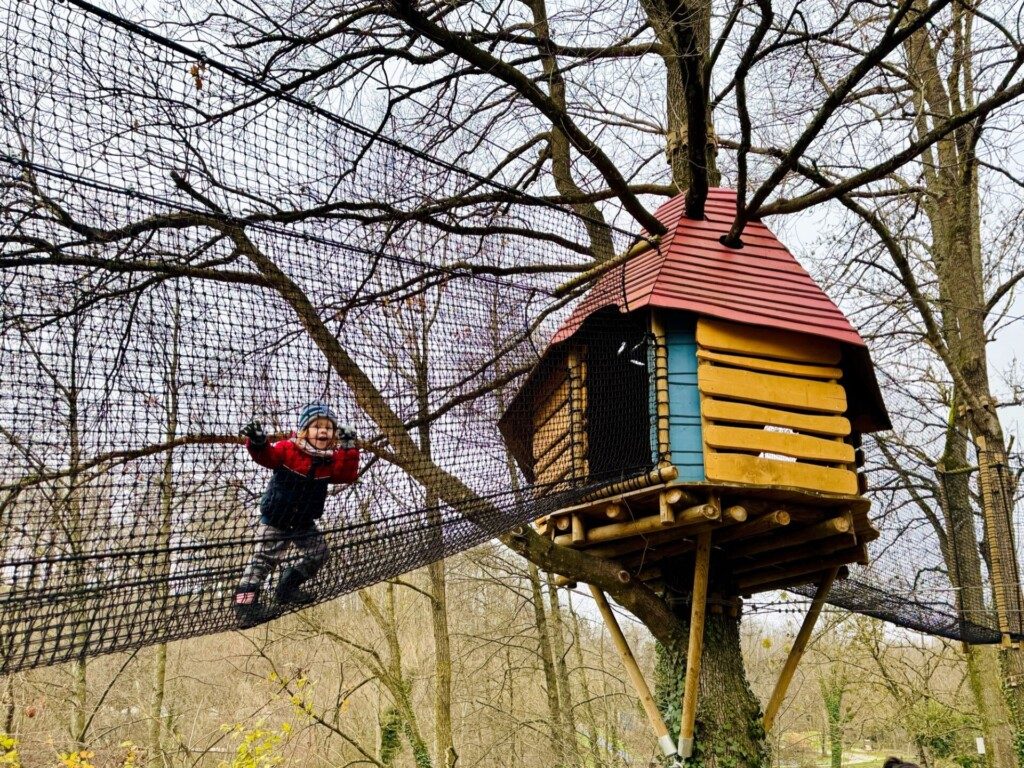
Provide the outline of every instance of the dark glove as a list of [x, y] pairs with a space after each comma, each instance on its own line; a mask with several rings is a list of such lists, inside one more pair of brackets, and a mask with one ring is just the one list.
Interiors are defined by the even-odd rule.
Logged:
[[338, 428], [339, 434], [339, 444], [341, 448], [348, 449], [355, 448], [358, 435], [354, 427], [349, 424], [340, 424]]
[[254, 448], [261, 448], [265, 446], [267, 442], [267, 435], [260, 421], [252, 420], [241, 430], [241, 434], [248, 438], [250, 446]]

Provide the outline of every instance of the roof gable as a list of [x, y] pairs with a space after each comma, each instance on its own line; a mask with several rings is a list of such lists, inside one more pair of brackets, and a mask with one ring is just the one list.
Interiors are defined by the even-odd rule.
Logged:
[[719, 239], [728, 232], [737, 212], [735, 191], [713, 187], [709, 192], [704, 220], [690, 220], [684, 216], [684, 195], [680, 194], [659, 207], [654, 215], [666, 225], [667, 233], [656, 246], [602, 276], [551, 341], [554, 345], [574, 334], [586, 318], [603, 307], [616, 306], [625, 312], [647, 307], [683, 310], [726, 320], [820, 336], [863, 347], [864, 342], [848, 320], [772, 232], [760, 220], [748, 223], [742, 235], [744, 246], [736, 250], [723, 245]]

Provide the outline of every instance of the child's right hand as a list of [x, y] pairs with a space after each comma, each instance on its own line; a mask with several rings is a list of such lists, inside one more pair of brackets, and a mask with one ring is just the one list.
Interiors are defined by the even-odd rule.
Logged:
[[249, 439], [249, 446], [256, 448], [263, 447], [267, 442], [267, 435], [259, 421], [252, 420], [241, 430], [241, 434], [245, 436]]

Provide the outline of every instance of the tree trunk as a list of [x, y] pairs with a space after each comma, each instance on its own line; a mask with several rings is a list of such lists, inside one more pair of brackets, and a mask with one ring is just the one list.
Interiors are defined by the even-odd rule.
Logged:
[[[689, 189], [694, 182], [718, 186], [721, 177], [717, 167], [717, 149], [710, 106], [704, 95], [706, 91], [704, 79], [710, 48], [711, 3], [706, 0], [642, 0], [641, 4], [660, 43], [666, 74], [666, 157], [674, 186], [681, 191]], [[699, 113], [691, 116], [690, 107], [699, 105]], [[702, 145], [690, 151], [690, 141], [696, 141]], [[703, 178], [695, 181], [695, 171]], [[695, 162], [698, 155], [702, 157], [701, 162]]]
[[85, 659], [79, 659], [72, 662], [73, 684], [71, 732], [73, 744], [77, 750], [85, 747], [86, 730], [88, 726], [87, 697], [88, 693], [87, 674], [87, 663]]
[[[931, 227], [931, 252], [937, 279], [942, 339], [947, 348], [951, 376], [965, 390], [957, 394], [967, 404], [960, 415], [978, 443], [985, 541], [992, 571], [992, 597], [1001, 618], [1000, 632], [1020, 632], [1022, 599], [1011, 517], [1013, 495], [1008, 476], [986, 474], [987, 464], [1005, 465], [1005, 440], [992, 398], [988, 372], [985, 285], [986, 271], [982, 250], [977, 158], [974, 153], [977, 126], [970, 122], [923, 154], [923, 176], [929, 194], [920, 198]], [[926, 30], [910, 36], [905, 47], [917, 109], [919, 136], [933, 124], [971, 106], [974, 98], [972, 30], [973, 14], [967, 6], [955, 6], [949, 31], [961, 53], [953, 71], [946, 73]], [[1006, 707], [995, 707], [995, 680], [980, 654], [975, 657], [979, 674], [971, 674], [972, 688], [984, 722], [997, 730], [986, 733], [997, 766], [1015, 766], [1020, 756], [1006, 753], [1008, 737], [1000, 709], [1007, 711], [1016, 743], [1024, 731], [1024, 692], [1017, 686], [1006, 686]], [[1024, 659], [1018, 648], [1002, 654], [1003, 677], [1013, 682], [1024, 672]], [[948, 546], [958, 557], [972, 559], [968, 541], [952, 538]], [[969, 581], [974, 581], [973, 563], [959, 563]], [[965, 522], [960, 530], [951, 529], [951, 536], [967, 535]], [[948, 495], [951, 476], [945, 474], [943, 484]], [[959, 591], [973, 601], [972, 588]]]
[[567, 655], [561, 607], [557, 589], [549, 573], [547, 579], [548, 596], [551, 627], [552, 651], [555, 663], [555, 670], [558, 686], [560, 709], [562, 716], [560, 723], [564, 739], [567, 759], [571, 765], [579, 765], [579, 753], [577, 735], [577, 728], [567, 662]]
[[[948, 574], [955, 591], [960, 618], [965, 629], [971, 624], [985, 627], [989, 622], [989, 609], [986, 604], [984, 583], [971, 496], [969, 463], [967, 459], [967, 425], [955, 406], [951, 411], [943, 456], [938, 468], [945, 527], [943, 552]], [[1013, 748], [1014, 741], [1007, 701], [1002, 692], [998, 651], [992, 647], [968, 645], [965, 650], [968, 667], [968, 678], [986, 742], [985, 764], [993, 768], [1012, 768], [1016, 763]]]
[[[769, 763], [769, 751], [763, 726], [761, 708], [746, 679], [740, 643], [740, 620], [723, 613], [709, 613], [706, 618], [703, 655], [701, 668], [693, 758], [687, 762], [688, 768], [761, 768]], [[687, 651], [686, 635], [680, 631], [678, 641], [670, 646], [658, 644], [655, 692], [659, 707], [674, 737], [678, 737]], [[675, 613], [685, 628], [689, 622], [689, 605], [676, 606]]]
[[435, 647], [435, 727], [434, 731], [435, 765], [439, 768], [452, 768], [457, 758], [453, 743], [451, 708], [452, 667], [447, 606], [446, 579], [446, 561], [440, 560], [428, 565], [431, 590], [431, 611], [432, 625]]
[[2, 733], [9, 736], [13, 735], [16, 711], [15, 690], [15, 679], [14, 675], [8, 675], [5, 682], [4, 693], [3, 722]]
[[[548, 95], [561, 111], [567, 111], [565, 81], [557, 61], [552, 44], [545, 0], [525, 0], [534, 17], [534, 31], [537, 41], [537, 46], [547, 82]], [[570, 140], [564, 131], [553, 125], [548, 133], [548, 149], [552, 161], [551, 176], [557, 190], [560, 194], [569, 198], [583, 196], [584, 192], [578, 185], [573, 175]], [[606, 223], [601, 209], [591, 202], [580, 202], [571, 206], [581, 216], [587, 231], [593, 258], [599, 262], [608, 260], [615, 255], [611, 232]]]
[[968, 678], [978, 711], [986, 746], [985, 761], [990, 768], [1012, 768], [1018, 759], [1014, 750], [1014, 736], [1009, 717], [1006, 698], [1001, 693], [1002, 684], [999, 654], [999, 649], [991, 646], [968, 645], [965, 649], [968, 669]]
[[166, 715], [165, 714], [166, 674], [167, 662], [167, 643], [160, 643], [155, 647], [152, 685], [150, 702], [149, 739], [149, 762], [150, 768], [161, 768], [165, 763], [165, 757], [163, 749], [163, 732]]
[[844, 719], [842, 709], [842, 704], [846, 688], [846, 680], [833, 670], [830, 674], [820, 679], [819, 684], [826, 713], [830, 762], [831, 768], [842, 768], [843, 744], [843, 729]]
[[[175, 450], [167, 450], [163, 465], [160, 487], [160, 514], [157, 547], [165, 552], [154, 561], [154, 575], [157, 585], [155, 598], [163, 610], [166, 606], [169, 592], [167, 582], [170, 576], [170, 545], [173, 526], [174, 472]], [[167, 727], [166, 698], [167, 643], [160, 643], [155, 650], [150, 704], [149, 739], [149, 768], [162, 768], [166, 762], [163, 746], [164, 731]], [[166, 443], [172, 443], [177, 437], [179, 406], [179, 390], [178, 377], [180, 360], [181, 304], [179, 292], [175, 288], [173, 308], [171, 314], [172, 321], [168, 363], [164, 378], [166, 388], [164, 403], [166, 409], [165, 436]]]
[[549, 731], [557, 765], [562, 766], [566, 765], [566, 744], [564, 743], [558, 687], [549, 629], [542, 596], [540, 575], [537, 566], [530, 562], [528, 569], [534, 612], [535, 624], [537, 629], [539, 650], [544, 675], [549, 717]]
[[587, 677], [588, 677], [582, 651], [582, 640], [579, 616], [572, 607], [570, 591], [570, 614], [573, 620], [574, 640], [573, 644], [576, 666], [578, 670], [580, 688], [582, 693], [582, 701], [583, 717], [586, 730], [586, 737], [588, 744], [589, 758], [592, 768], [598, 768], [602, 763], [598, 739], [598, 730]]

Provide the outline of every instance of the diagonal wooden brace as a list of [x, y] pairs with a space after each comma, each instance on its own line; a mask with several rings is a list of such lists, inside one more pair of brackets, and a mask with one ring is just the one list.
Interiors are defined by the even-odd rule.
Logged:
[[764, 718], [764, 729], [766, 733], [771, 731], [778, 711], [785, 697], [786, 692], [804, 652], [822, 608], [839, 571], [837, 567], [829, 570], [819, 584], [812, 602], [795, 639], [766, 708]]
[[667, 727], [662, 718], [650, 689], [636, 661], [606, 598], [600, 589], [593, 585], [589, 585], [591, 593], [607, 627], [617, 651], [658, 739], [659, 746], [666, 757], [672, 757], [677, 753]]

